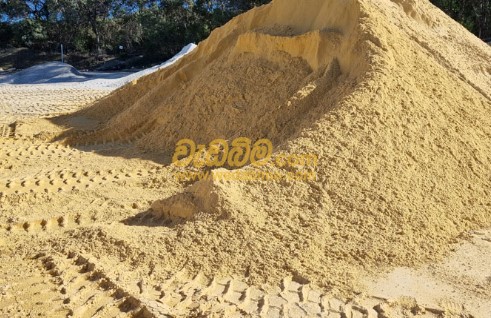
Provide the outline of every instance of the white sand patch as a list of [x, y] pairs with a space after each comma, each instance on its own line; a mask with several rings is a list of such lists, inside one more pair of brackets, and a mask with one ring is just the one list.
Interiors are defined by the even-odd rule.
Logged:
[[41, 84], [50, 84], [54, 86], [62, 86], [65, 88], [105, 89], [113, 90], [122, 86], [141, 77], [162, 69], [171, 65], [187, 54], [193, 51], [196, 46], [195, 44], [188, 44], [176, 55], [167, 61], [161, 64], [135, 73], [125, 72], [85, 72], [79, 71], [71, 65], [59, 62], [51, 62], [38, 65], [29, 68], [12, 74], [0, 76], [0, 84], [26, 85]]

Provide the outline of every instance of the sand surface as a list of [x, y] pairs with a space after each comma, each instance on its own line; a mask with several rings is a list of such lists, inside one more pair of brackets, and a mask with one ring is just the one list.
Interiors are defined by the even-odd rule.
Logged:
[[[106, 88], [72, 87], [54, 84], [0, 85], [0, 226], [0, 314], [12, 317], [38, 316], [111, 317], [219, 316], [310, 317], [490, 317], [490, 264], [491, 188], [491, 49], [426, 1], [352, 0], [307, 1], [275, 0], [272, 4], [251, 10], [215, 31], [193, 51], [171, 65], [113, 91]], [[204, 145], [219, 137], [231, 141], [238, 137], [267, 138], [274, 144], [273, 157], [314, 153], [319, 159], [314, 180], [241, 181], [220, 179], [234, 171], [280, 173], [296, 170], [272, 164], [212, 170], [210, 179], [192, 182], [175, 179], [176, 174], [187, 170], [171, 162], [176, 142], [186, 137]]]

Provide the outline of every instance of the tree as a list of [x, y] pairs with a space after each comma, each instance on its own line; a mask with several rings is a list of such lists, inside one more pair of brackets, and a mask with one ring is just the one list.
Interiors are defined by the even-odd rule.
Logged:
[[472, 32], [482, 39], [491, 37], [491, 0], [431, 0], [431, 2], [440, 8], [452, 18], [460, 23]]
[[[224, 24], [235, 16], [253, 7], [270, 2], [270, 0], [0, 0], [0, 22], [2, 22], [0, 36], [3, 45], [25, 46], [39, 50], [58, 50], [61, 43], [72, 51], [83, 53], [89, 52], [97, 56], [106, 53], [116, 53], [120, 51], [118, 47], [122, 45], [126, 53], [145, 54], [147, 58], [162, 60], [173, 55], [189, 42], [198, 42], [206, 38], [213, 29]], [[429, 0], [482, 39], [491, 37], [491, 0]]]

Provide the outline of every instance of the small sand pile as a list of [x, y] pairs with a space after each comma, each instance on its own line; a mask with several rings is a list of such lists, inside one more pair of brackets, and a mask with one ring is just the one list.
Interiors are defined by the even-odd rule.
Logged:
[[80, 82], [88, 79], [75, 68], [71, 65], [59, 62], [49, 62], [41, 65], [36, 65], [13, 74], [0, 77], [0, 84], [36, 84], [47, 83], [72, 82]]
[[[83, 113], [101, 122], [100, 130], [83, 137], [67, 138], [70, 143], [97, 143], [103, 140], [136, 140], [141, 148], [171, 156], [177, 141], [186, 137], [204, 145], [216, 138], [232, 139], [243, 136], [251, 139], [270, 138], [275, 146], [274, 155], [284, 154], [313, 153], [318, 155], [317, 180], [305, 182], [281, 181], [200, 181], [182, 192], [153, 204], [154, 212], [172, 222], [178, 239], [162, 241], [157, 235], [147, 238], [149, 245], [159, 246], [159, 258], [211, 273], [245, 273], [254, 282], [277, 281], [288, 274], [300, 282], [353, 287], [355, 274], [361, 271], [374, 271], [386, 266], [413, 265], [441, 257], [462, 232], [491, 225], [491, 49], [427, 1], [419, 0], [275, 0], [272, 4], [251, 10], [218, 29], [193, 52], [172, 66], [122, 88]], [[169, 165], [161, 171], [165, 178], [176, 169]], [[268, 166], [262, 169], [273, 171], [281, 168]]]

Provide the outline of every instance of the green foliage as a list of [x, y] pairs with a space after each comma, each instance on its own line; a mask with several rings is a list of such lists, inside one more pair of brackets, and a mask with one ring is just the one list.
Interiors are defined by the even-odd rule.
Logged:
[[47, 31], [45, 27], [43, 22], [39, 20], [30, 18], [26, 18], [12, 25], [13, 33], [13, 45], [32, 47], [30, 48], [44, 49], [44, 44], [48, 39]]
[[[0, 17], [8, 17], [7, 22], [0, 24], [0, 45], [26, 46], [35, 49], [56, 51], [62, 43], [66, 49], [73, 52], [99, 54], [103, 53], [122, 54], [144, 54], [148, 57], [161, 60], [173, 55], [185, 45], [191, 42], [197, 43], [207, 37], [213, 29], [224, 24], [233, 17], [255, 6], [270, 2], [270, 0], [28, 0], [0, 0]], [[483, 38], [491, 37], [491, 0], [430, 0], [436, 5], [477, 35]]]
[[431, 2], [440, 8], [451, 17], [479, 37], [484, 39], [491, 37], [491, 0], [431, 0]]
[[97, 55], [104, 52], [129, 54], [136, 53], [144, 53], [150, 56], [164, 58], [173, 55], [183, 46], [191, 42], [198, 42], [207, 37], [213, 29], [224, 24], [234, 16], [257, 5], [269, 2], [268, 0], [110, 0], [0, 0], [0, 13], [9, 17], [8, 27], [2, 28], [1, 36], [3, 45], [7, 43], [17, 46], [25, 46], [42, 50], [57, 50], [61, 43], [69, 50], [83, 53], [90, 52]]
[[0, 22], [0, 47], [5, 47], [12, 42], [12, 40], [14, 36], [13, 30], [11, 25], [5, 22]]

